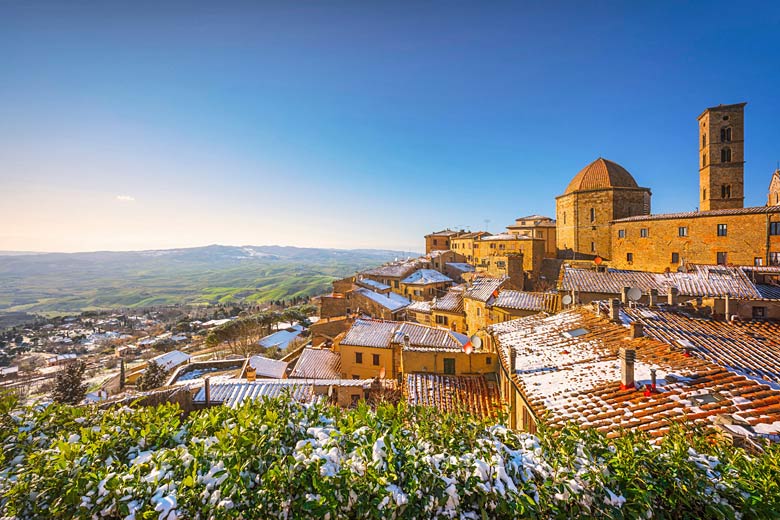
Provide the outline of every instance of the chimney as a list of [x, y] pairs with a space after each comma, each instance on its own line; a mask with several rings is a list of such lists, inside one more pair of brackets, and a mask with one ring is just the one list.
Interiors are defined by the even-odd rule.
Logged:
[[609, 305], [609, 320], [617, 323], [620, 322], [619, 312], [621, 307], [620, 300], [612, 299]]
[[725, 321], [729, 321], [731, 317], [731, 312], [730, 297], [727, 293], [725, 296], [724, 303], [724, 307]]
[[634, 349], [620, 348], [619, 355], [621, 363], [621, 389], [634, 389], [635, 387], [634, 375], [635, 351]]
[[678, 303], [678, 298], [679, 290], [675, 287], [670, 287], [668, 293], [668, 305], [672, 306], [676, 306]]
[[643, 324], [639, 322], [635, 321], [630, 324], [630, 337], [633, 339], [640, 338], [644, 336]]
[[628, 298], [628, 293], [631, 288], [629, 287], [623, 287], [621, 291], [621, 302], [624, 304], [628, 304], [629, 299]]
[[206, 406], [210, 406], [210, 377], [208, 376], [204, 378], [204, 386], [205, 402]]
[[657, 388], [657, 377], [656, 372], [657, 374], [657, 370], [656, 368], [652, 368], [650, 369], [651, 379], [651, 388], [653, 392], [655, 392]]
[[658, 293], [657, 289], [651, 289], [649, 292], [648, 301], [648, 305], [649, 307], [653, 307], [657, 305], [658, 297]]

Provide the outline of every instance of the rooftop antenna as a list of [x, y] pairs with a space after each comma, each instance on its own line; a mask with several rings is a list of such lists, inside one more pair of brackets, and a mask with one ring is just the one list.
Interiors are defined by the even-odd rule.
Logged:
[[485, 231], [487, 232], [489, 229], [489, 225], [491, 221], [490, 219], [486, 219], [484, 220], [485, 226]]

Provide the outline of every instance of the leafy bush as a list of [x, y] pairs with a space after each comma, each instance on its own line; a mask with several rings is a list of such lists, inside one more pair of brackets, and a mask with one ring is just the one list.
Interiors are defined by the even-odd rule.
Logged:
[[20, 408], [11, 396], [0, 400], [0, 440], [4, 448], [0, 458], [0, 512], [13, 517], [172, 519], [181, 518], [572, 518], [771, 518], [780, 510], [780, 450], [772, 446], [761, 456], [751, 456], [694, 431], [676, 428], [656, 447], [639, 434], [627, 434], [615, 440], [573, 427], [543, 432], [540, 437], [519, 433], [460, 414], [443, 414], [437, 410], [382, 404], [373, 409], [363, 404], [350, 411], [322, 404], [301, 405], [287, 397], [247, 403], [236, 409], [218, 406], [183, 417], [176, 405], [133, 409], [126, 407], [105, 411], [56, 405]]

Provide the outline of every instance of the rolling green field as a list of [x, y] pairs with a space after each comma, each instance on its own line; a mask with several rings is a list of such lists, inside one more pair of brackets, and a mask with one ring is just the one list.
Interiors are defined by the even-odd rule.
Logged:
[[254, 247], [208, 246], [199, 248], [153, 251], [22, 255], [0, 256], [0, 314], [19, 311], [43, 313], [62, 312], [78, 312], [86, 310], [178, 304], [210, 304], [240, 302], [262, 302], [321, 294], [329, 291], [333, 280], [402, 256], [401, 252], [377, 250], [336, 250], [266, 246]]

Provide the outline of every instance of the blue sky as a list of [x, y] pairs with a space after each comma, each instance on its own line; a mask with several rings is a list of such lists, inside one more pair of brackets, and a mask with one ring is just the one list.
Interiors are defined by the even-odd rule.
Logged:
[[213, 243], [421, 249], [423, 233], [445, 227], [487, 228], [495, 233], [523, 214], [554, 214], [554, 199], [581, 168], [601, 155], [625, 166], [642, 186], [653, 188], [653, 212], [692, 210], [697, 204], [698, 185], [696, 117], [708, 106], [746, 101], [746, 205], [764, 205], [767, 184], [780, 156], [780, 37], [780, 7], [773, 3], [591, 2], [561, 3], [479, 2], [333, 2], [129, 3], [75, 2], [0, 2], [0, 192], [0, 250], [81, 250], [179, 247]]

